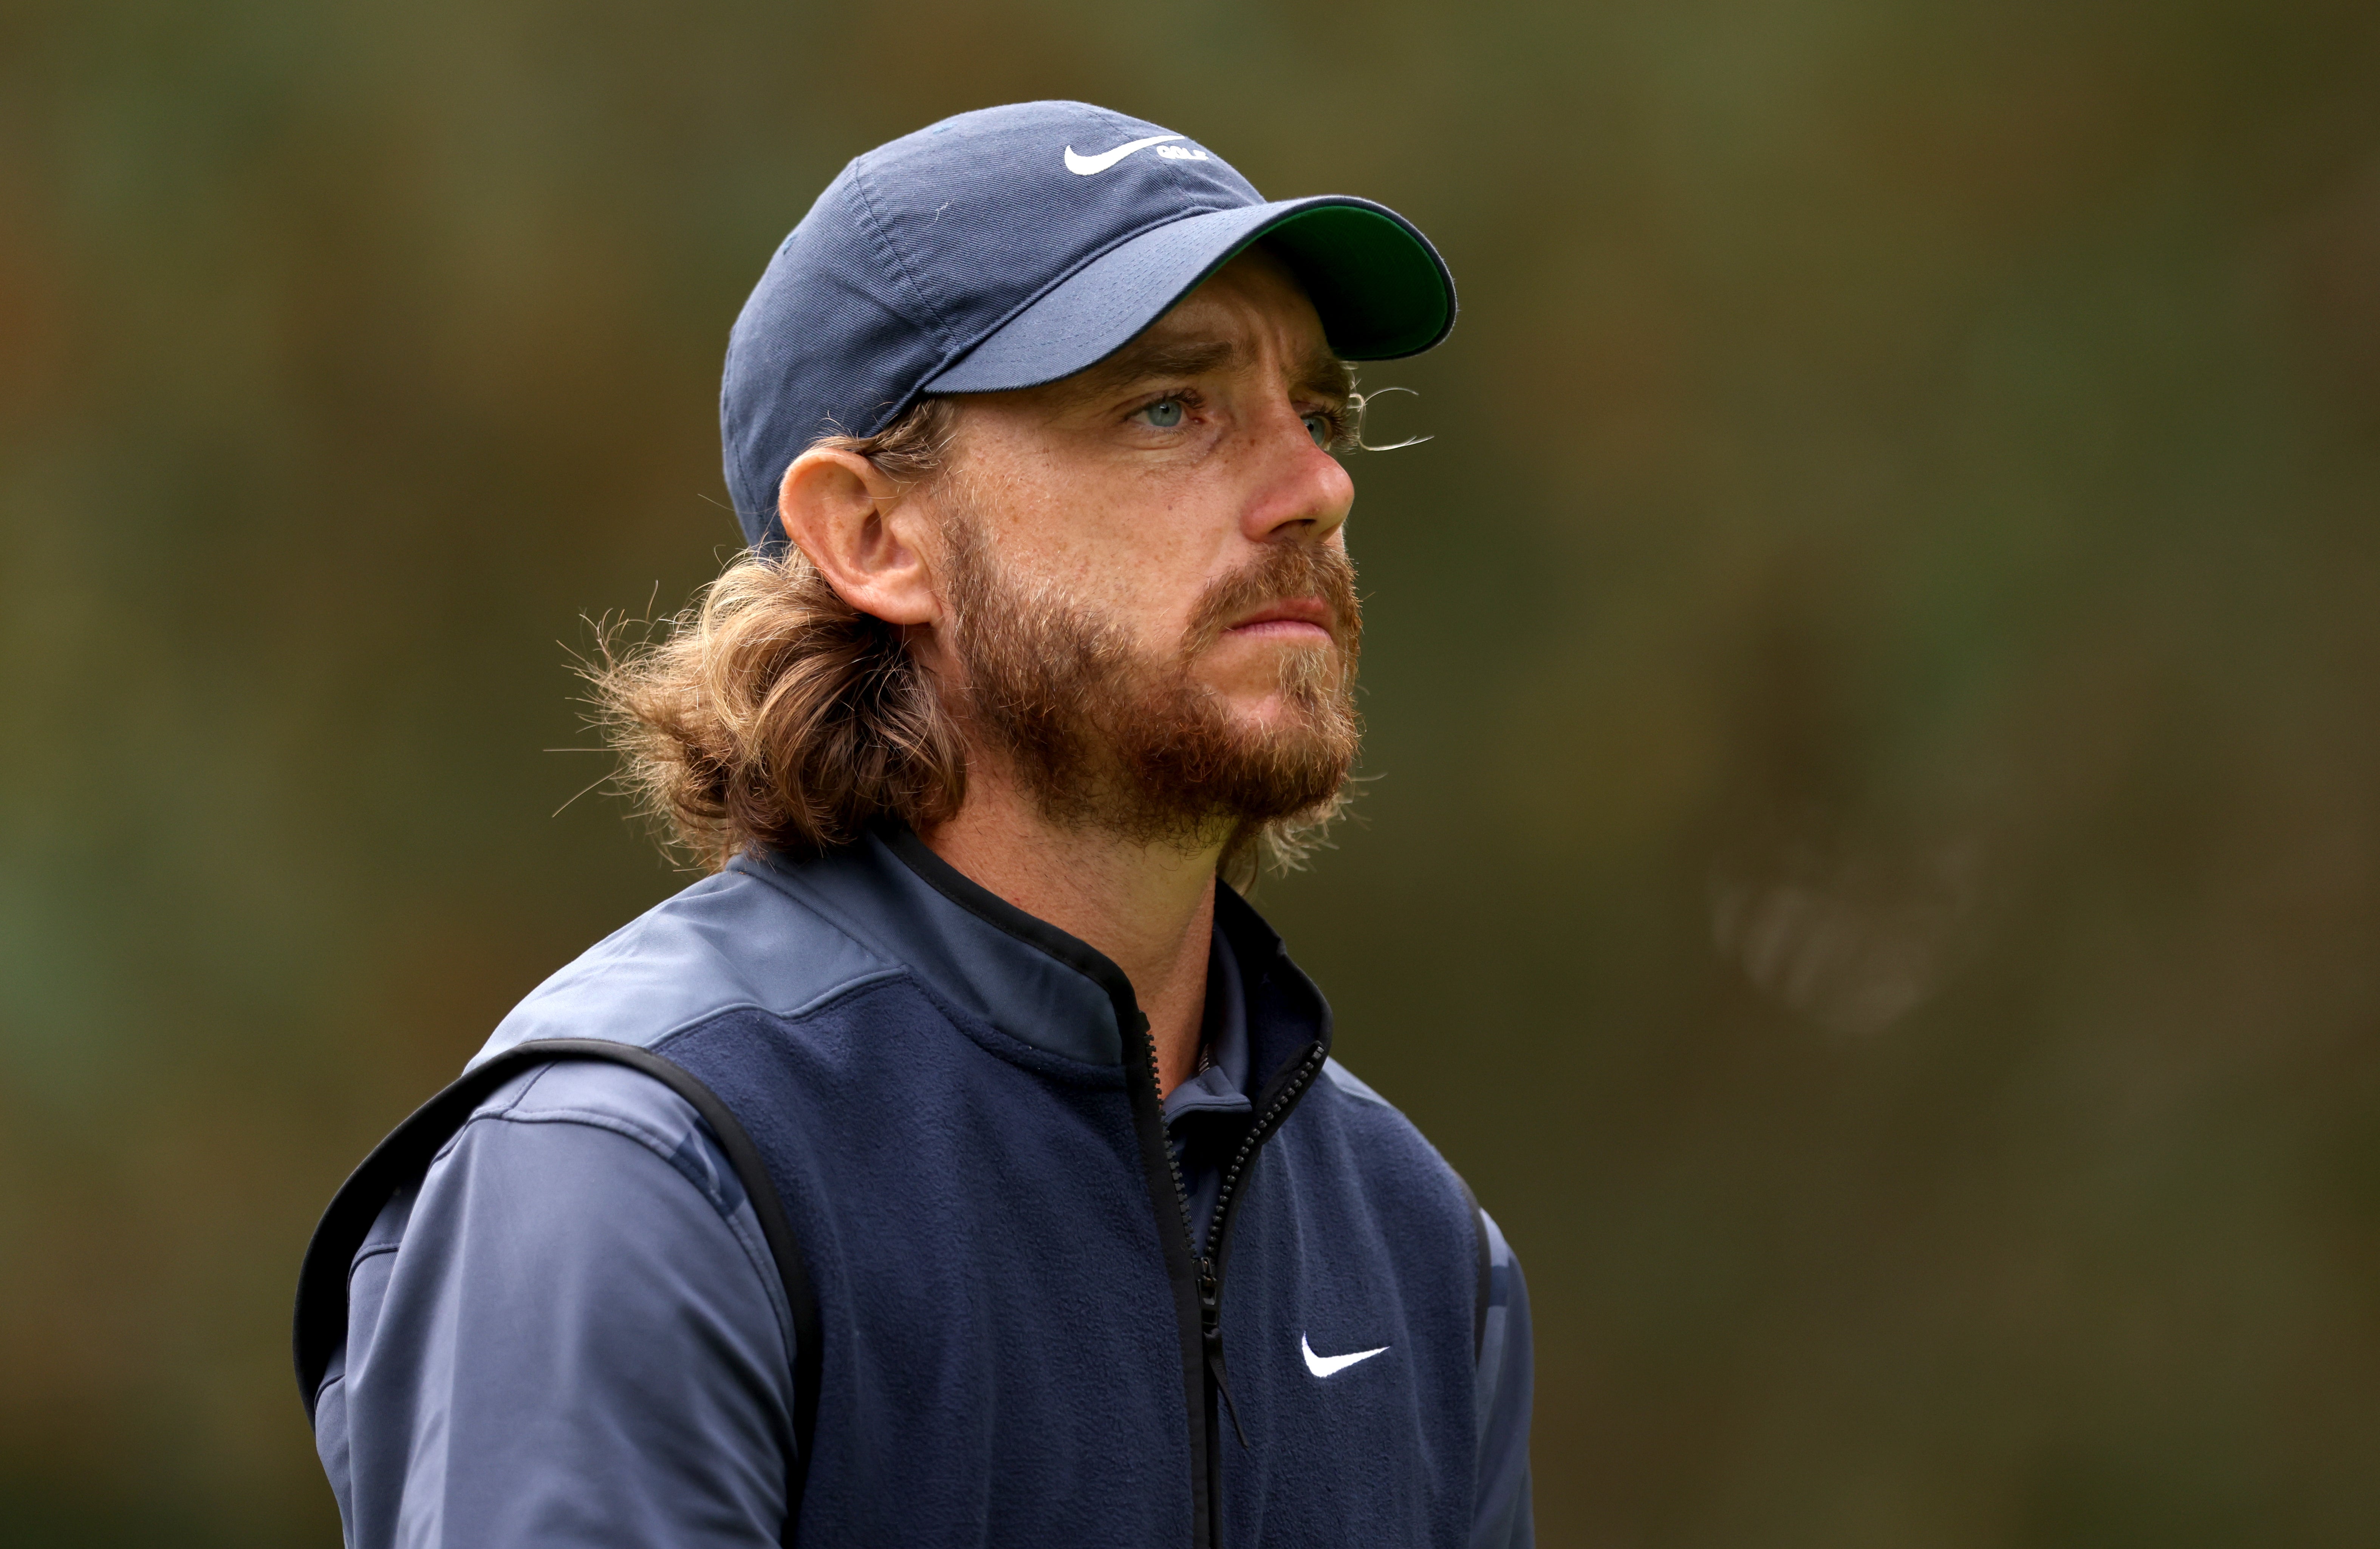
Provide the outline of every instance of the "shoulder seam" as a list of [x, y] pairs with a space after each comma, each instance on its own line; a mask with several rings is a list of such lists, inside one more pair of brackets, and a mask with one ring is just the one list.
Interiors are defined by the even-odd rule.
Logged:
[[856, 974], [838, 983], [789, 1009], [781, 1010], [748, 999], [740, 999], [708, 1008], [667, 1027], [643, 1047], [659, 1053], [661, 1047], [723, 1016], [747, 1010], [790, 1022], [808, 1019], [842, 998], [891, 980], [914, 976], [906, 965], [896, 964]]
[[[735, 1209], [726, 1210], [675, 1161], [676, 1147], [646, 1127], [624, 1117], [581, 1108], [559, 1108], [526, 1115], [516, 1112], [516, 1103], [503, 1108], [479, 1110], [469, 1115], [424, 1168], [422, 1180], [450, 1155], [465, 1135], [483, 1120], [527, 1124], [571, 1124], [615, 1134], [645, 1150], [680, 1181], [686, 1184], [731, 1233], [759, 1277], [789, 1349], [794, 1337], [792, 1317], [765, 1243], [754, 1240], [742, 1217], [753, 1209], [748, 1195]], [[692, 1103], [664, 1083], [630, 1066], [613, 1066], [655, 1086], [686, 1114], [691, 1136], [712, 1153], [720, 1171], [728, 1178], [736, 1177], [735, 1168]], [[348, 1272], [370, 1252], [396, 1252], [402, 1240], [358, 1253]], [[562, 1060], [539, 1066], [534, 1074], [540, 1078]]]
[[[904, 977], [915, 977], [905, 964], [895, 964], [858, 974], [837, 983], [792, 1008], [783, 1010], [747, 998], [729, 1000], [693, 1012], [651, 1035], [647, 1042], [626, 1037], [614, 1040], [658, 1052], [662, 1047], [722, 1016], [745, 1010], [794, 1022], [812, 1015], [842, 997], [882, 982]], [[516, 1043], [501, 1048], [484, 1048], [467, 1065], [467, 1071], [519, 1046]], [[525, 1044], [546, 1035], [535, 1035], [518, 1041]]]
[[[560, 1107], [524, 1114], [516, 1110], [527, 1091], [502, 1107], [480, 1107], [468, 1116], [429, 1161], [431, 1168], [446, 1159], [476, 1124], [498, 1121], [526, 1124], [567, 1123], [611, 1131], [631, 1140], [668, 1163], [674, 1147], [664, 1144], [663, 1138], [627, 1117], [580, 1107]], [[655, 1079], [633, 1069], [627, 1072], [649, 1083], [683, 1108], [695, 1129], [700, 1130], [699, 1117], [684, 1097]], [[562, 1061], [538, 1066], [532, 1076], [532, 1084]]]

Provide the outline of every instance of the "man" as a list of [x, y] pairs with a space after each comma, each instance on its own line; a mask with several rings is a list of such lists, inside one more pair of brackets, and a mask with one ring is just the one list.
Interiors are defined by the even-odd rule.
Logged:
[[1269, 204], [1212, 152], [1159, 127], [1079, 103], [1037, 103], [960, 115], [858, 158], [776, 254], [733, 333], [722, 403], [729, 480], [750, 547], [661, 645], [611, 662], [598, 686], [634, 784], [716, 870], [549, 979], [503, 1023], [468, 1073], [376, 1150], [325, 1215], [300, 1284], [298, 1372], [350, 1545], [1528, 1544], [1529, 1326], [1518, 1265], [1465, 1187], [1401, 1116], [1329, 1058], [1328, 1008], [1226, 877], [1296, 853], [1335, 809], [1357, 744], [1352, 695], [1359, 622], [1342, 529], [1354, 491], [1338, 459], [1360, 406], [1345, 362], [1427, 349], [1452, 326], [1453, 288], [1434, 248], [1392, 212], [1336, 196]]

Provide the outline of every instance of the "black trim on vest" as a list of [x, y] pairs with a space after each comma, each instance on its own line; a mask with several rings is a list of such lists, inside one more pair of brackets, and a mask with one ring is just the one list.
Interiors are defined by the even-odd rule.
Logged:
[[750, 1200], [784, 1289], [794, 1325], [795, 1453], [789, 1467], [784, 1542], [791, 1543], [815, 1434], [823, 1340], [817, 1305], [781, 1200], [756, 1147], [728, 1107], [698, 1078], [664, 1057], [641, 1047], [606, 1040], [564, 1038], [528, 1041], [498, 1054], [443, 1089], [401, 1123], [359, 1164], [334, 1196], [311, 1238], [301, 1266], [292, 1338], [297, 1374], [310, 1426], [330, 1358], [347, 1335], [349, 1269], [375, 1220], [395, 1190], [420, 1177], [439, 1151], [494, 1089], [528, 1068], [565, 1059], [591, 1059], [625, 1066], [658, 1080], [686, 1099], [710, 1130]]
[[[1211, 1498], [1214, 1479], [1206, 1352], [1187, 1197], [1167, 1134], [1158, 1086], [1157, 1053], [1150, 1026], [1127, 975], [1111, 960], [1078, 938], [1010, 903], [957, 870], [906, 828], [892, 827], [881, 832], [886, 844], [912, 871], [954, 904], [995, 927], [1083, 974], [1109, 994], [1126, 1052], [1122, 1063], [1147, 1185], [1174, 1294], [1182, 1349], [1188, 1441], [1192, 1465], [1193, 1544], [1212, 1544], [1217, 1531]], [[1129, 1050], [1135, 1039], [1147, 1059], [1135, 1060]], [[1165, 1228], [1169, 1217], [1180, 1225], [1178, 1232]]]
[[[1220, 1185], [1209, 1233], [1208, 1263], [1213, 1272], [1206, 1286], [1202, 1332], [1214, 1381], [1229, 1405], [1220, 1325], [1221, 1289], [1228, 1268], [1238, 1203], [1245, 1192], [1245, 1175], [1252, 1168], [1264, 1142], [1278, 1130], [1311, 1086], [1328, 1057], [1328, 1038], [1309, 1043], [1269, 1080], [1255, 1102], [1256, 1117]], [[1216, 1475], [1217, 1495], [1211, 1509], [1216, 1521], [1220, 1522], [1220, 1470]], [[1233, 1409], [1232, 1421], [1243, 1449], [1250, 1445]], [[1209, 1421], [1210, 1446], [1220, 1451], [1220, 1426]]]
[[891, 828], [881, 832], [885, 843], [912, 871], [955, 905], [1086, 975], [1108, 994], [1120, 1014], [1120, 1030], [1128, 1036], [1133, 1030], [1127, 1017], [1139, 1015], [1136, 998], [1127, 975], [1111, 960], [1084, 941], [1012, 904], [957, 870], [907, 828]]
[[[1330, 1033], [1326, 1014], [1321, 1036], [1301, 1047], [1275, 1070], [1253, 1100], [1254, 1118], [1220, 1184], [1209, 1232], [1208, 1262], [1213, 1277], [1205, 1287], [1205, 1332], [1208, 1364], [1228, 1405], [1220, 1324], [1221, 1290], [1230, 1261], [1233, 1226], [1247, 1180], [1265, 1142], [1280, 1129], [1315, 1083], [1330, 1055]], [[1219, 879], [1216, 904], [1218, 922], [1238, 948], [1232, 922], [1233, 910], [1254, 921], [1254, 912]], [[1259, 986], [1270, 980], [1274, 967], [1290, 968], [1285, 949], [1269, 930], [1264, 934], [1271, 948], [1271, 961], [1256, 978]], [[1242, 1446], [1249, 1445], [1244, 1432], [1240, 1434]]]

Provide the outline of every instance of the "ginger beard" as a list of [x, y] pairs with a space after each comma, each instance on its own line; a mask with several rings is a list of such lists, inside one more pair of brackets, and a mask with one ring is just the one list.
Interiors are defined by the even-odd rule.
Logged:
[[[1050, 822], [1187, 850], [1236, 841], [1269, 824], [1321, 813], [1342, 793], [1360, 742], [1353, 693], [1361, 627], [1352, 564], [1341, 550], [1285, 540], [1269, 547], [1257, 563], [1208, 587], [1179, 647], [1171, 656], [1137, 649], [1124, 625], [1049, 583], [1017, 575], [994, 554], [979, 523], [957, 512], [947, 522], [951, 645], [965, 681], [953, 706], [980, 745], [1003, 759]], [[1235, 619], [1277, 599], [1318, 596], [1331, 611], [1330, 644], [1281, 648], [1277, 713], [1261, 724], [1241, 718], [1223, 696], [1196, 680], [1196, 665]]]

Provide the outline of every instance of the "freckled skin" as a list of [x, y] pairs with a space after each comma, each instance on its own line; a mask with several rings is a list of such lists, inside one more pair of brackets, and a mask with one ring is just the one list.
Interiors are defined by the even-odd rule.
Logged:
[[[911, 646], [937, 673], [958, 672], [941, 635], [948, 615], [938, 569], [944, 501], [963, 497], [1010, 576], [1050, 583], [1127, 631], [1140, 653], [1174, 657], [1209, 586], [1249, 568], [1267, 544], [1293, 540], [1341, 548], [1354, 490], [1347, 472], [1328, 451], [1347, 393], [1313, 306], [1281, 262], [1255, 249], [1230, 263], [1109, 361], [1045, 387], [965, 396], [944, 475], [905, 486], [851, 452], [815, 447], [793, 462], [781, 487], [780, 517], [789, 537], [855, 608], [911, 629]], [[957, 816], [922, 838], [978, 884], [1105, 952], [1132, 980], [1158, 1047], [1161, 1091], [1188, 1077], [1196, 1059], [1220, 832], [1192, 848], [1137, 843], [1047, 820], [993, 748], [970, 747], [968, 793]], [[1315, 599], [1281, 599], [1237, 619], [1189, 668], [1252, 731], [1290, 713], [1281, 692], [1282, 652], [1330, 648]]]
[[[1176, 649], [1208, 584], [1249, 566], [1262, 545], [1289, 539], [1342, 549], [1354, 483], [1340, 462], [1317, 444], [1307, 417], [1338, 411], [1336, 400], [1298, 386], [1296, 367], [1324, 346], [1315, 309], [1279, 262], [1261, 253], [1242, 256], [1153, 326], [1141, 343], [1226, 341], [1243, 352], [1226, 366], [1196, 374], [1032, 389], [970, 398], [954, 451], [1005, 565], [1061, 583], [1070, 595], [1130, 628], [1141, 651], [1167, 656]], [[1281, 620], [1232, 629], [1194, 664], [1194, 674], [1253, 723], [1280, 712], [1278, 651], [1326, 647], [1328, 634], [1312, 621]], [[1179, 416], [1150, 410], [1180, 402]]]

